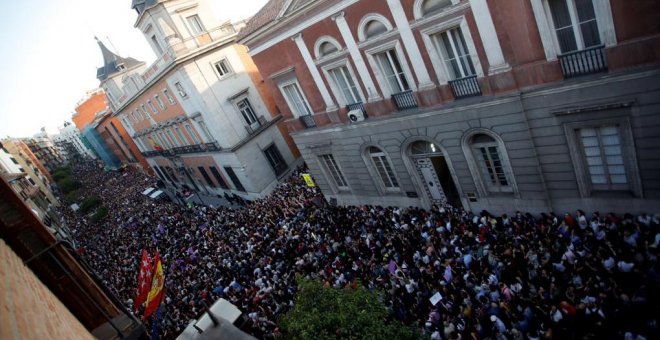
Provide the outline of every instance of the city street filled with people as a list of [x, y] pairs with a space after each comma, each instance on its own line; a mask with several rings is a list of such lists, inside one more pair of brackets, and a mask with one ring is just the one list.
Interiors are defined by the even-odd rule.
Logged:
[[566, 212], [515, 212], [501, 215], [437, 206], [431, 208], [328, 205], [317, 187], [308, 187], [300, 176], [304, 169], [297, 169], [266, 198], [252, 201], [239, 208], [185, 205], [153, 200], [142, 194], [145, 188], [155, 186], [155, 179], [133, 170], [103, 172], [94, 161], [72, 165], [73, 176], [82, 183], [80, 197], [99, 196], [110, 215], [95, 224], [87, 217], [63, 207], [60, 212], [73, 232], [80, 253], [100, 278], [132, 311], [137, 288], [140, 257], [143, 248], [153, 257], [157, 249], [163, 262], [166, 296], [160, 337], [173, 339], [220, 297], [235, 304], [249, 318], [245, 330], [259, 339], [279, 337], [278, 318], [293, 306], [296, 292], [296, 276], [322, 281], [327, 288], [355, 289], [358, 285], [380, 292], [392, 318], [418, 327], [423, 336], [433, 339], [607, 339], [651, 339], [657, 335], [659, 269], [656, 255], [660, 238], [660, 214], [633, 214], [576, 211]]

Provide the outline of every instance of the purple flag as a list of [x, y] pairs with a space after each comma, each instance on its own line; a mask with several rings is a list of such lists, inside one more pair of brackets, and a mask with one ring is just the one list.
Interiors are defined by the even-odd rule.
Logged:
[[389, 264], [388, 269], [391, 274], [394, 274], [396, 271], [396, 262], [394, 260], [390, 260]]

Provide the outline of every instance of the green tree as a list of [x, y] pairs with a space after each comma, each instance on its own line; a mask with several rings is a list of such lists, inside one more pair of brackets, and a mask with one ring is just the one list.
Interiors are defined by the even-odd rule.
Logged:
[[91, 196], [84, 199], [81, 203], [80, 207], [80, 211], [84, 214], [86, 214], [101, 203], [100, 199], [99, 198], [95, 196]]
[[91, 216], [91, 221], [92, 223], [96, 223], [105, 218], [108, 214], [108, 209], [105, 207], [101, 206], [101, 207], [97, 209], [95, 213]]
[[378, 292], [370, 291], [360, 285], [357, 289], [345, 289], [325, 288], [319, 281], [306, 281], [298, 279], [298, 291], [296, 295], [294, 308], [280, 319], [280, 323], [284, 337], [290, 339], [414, 339], [419, 338], [419, 332], [414, 328], [395, 321], [388, 323], [388, 312], [381, 300]]

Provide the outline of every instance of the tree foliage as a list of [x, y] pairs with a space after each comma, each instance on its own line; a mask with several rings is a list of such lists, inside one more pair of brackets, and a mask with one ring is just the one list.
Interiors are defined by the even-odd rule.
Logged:
[[81, 203], [80, 207], [80, 211], [84, 214], [86, 214], [101, 203], [101, 201], [98, 197], [94, 196], [92, 196], [84, 199]]
[[101, 206], [101, 207], [97, 209], [95, 213], [92, 215], [91, 220], [92, 223], [96, 223], [104, 218], [108, 215], [108, 209], [105, 207]]
[[62, 167], [55, 169], [55, 170], [52, 175], [54, 181], [58, 182], [63, 179], [71, 177], [71, 173], [70, 168], [66, 167]]
[[298, 291], [296, 295], [294, 308], [281, 318], [280, 323], [284, 337], [290, 339], [417, 339], [419, 335], [415, 329], [395, 321], [388, 322], [388, 311], [382, 302], [378, 293], [360, 286], [356, 289], [346, 289], [324, 288], [321, 282], [298, 279]]

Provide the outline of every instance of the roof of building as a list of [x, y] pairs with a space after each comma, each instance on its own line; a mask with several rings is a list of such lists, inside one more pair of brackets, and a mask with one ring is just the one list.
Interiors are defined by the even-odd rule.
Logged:
[[137, 13], [142, 13], [144, 10], [149, 8], [157, 4], [158, 0], [132, 0], [131, 8], [139, 12]]
[[28, 174], [24, 173], [1, 173], [0, 176], [8, 182], [11, 182], [17, 179], [19, 179], [24, 177]]
[[271, 21], [275, 20], [282, 9], [289, 1], [287, 0], [269, 0], [247, 23], [245, 27], [239, 32], [238, 39], [241, 39], [256, 31], [267, 24]]
[[119, 56], [111, 51], [97, 38], [95, 38], [97, 41], [101, 50], [104, 62], [104, 66], [97, 68], [97, 78], [99, 81], [103, 81], [107, 79], [111, 76], [118, 73], [136, 66], [142, 64], [142, 62], [130, 57], [126, 58]]

